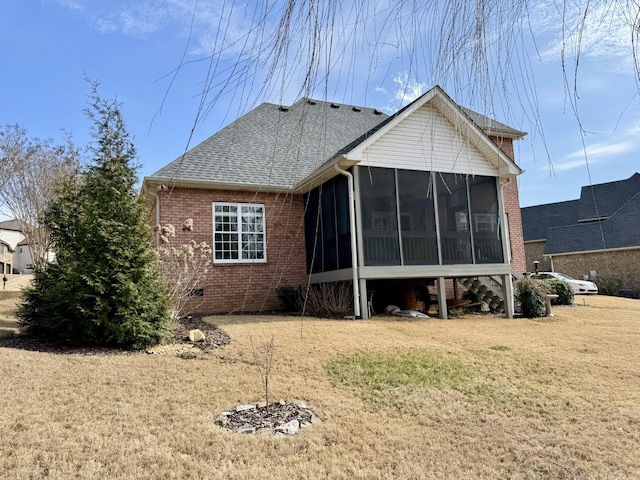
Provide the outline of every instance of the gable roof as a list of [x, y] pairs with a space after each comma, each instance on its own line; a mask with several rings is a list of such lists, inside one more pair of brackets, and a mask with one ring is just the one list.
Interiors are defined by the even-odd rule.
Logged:
[[524, 242], [529, 241], [546, 240], [548, 231], [550, 228], [574, 224], [578, 222], [578, 215], [580, 208], [580, 200], [566, 201], [527, 207], [521, 209]]
[[0, 230], [7, 230], [12, 231], [21, 232], [22, 230], [18, 221], [19, 220], [13, 219], [12, 219], [4, 221], [0, 221]]
[[545, 249], [545, 254], [554, 254], [576, 252], [584, 252], [617, 248], [640, 247], [640, 190], [634, 197], [606, 220], [584, 223], [580, 223], [568, 226], [557, 227], [549, 229]]
[[444, 103], [447, 115], [467, 123], [473, 131], [474, 141], [505, 165], [507, 173], [516, 175], [522, 172], [487, 136], [483, 129], [492, 132], [502, 131], [504, 137], [519, 138], [526, 134], [470, 110], [461, 110], [438, 86], [434, 88], [390, 117], [377, 110], [303, 98], [289, 108], [269, 103], [262, 104], [241, 117], [153, 174], [144, 178], [144, 183], [174, 183], [180, 186], [249, 189], [289, 190], [299, 188], [313, 177], [320, 175], [346, 154], [350, 156], [369, 141], [378, 137], [428, 101], [436, 97]]
[[[450, 124], [467, 128], [460, 128], [460, 132], [465, 136], [471, 145], [477, 148], [489, 162], [493, 164], [501, 176], [515, 176], [521, 174], [522, 170], [489, 138], [489, 133], [485, 132], [477, 123], [466, 114], [464, 110], [451, 99], [438, 85], [430, 90], [386, 120], [372, 132], [358, 140], [356, 145], [345, 155], [353, 159], [361, 160], [364, 151], [371, 145], [401, 122], [428, 103], [433, 106]], [[492, 125], [499, 123], [477, 113], [473, 112], [477, 120], [491, 132]], [[510, 130], [513, 138], [520, 138], [527, 134], [504, 126]]]
[[635, 173], [629, 179], [581, 187], [581, 199], [521, 208], [524, 241], [546, 240], [545, 254], [553, 254], [592, 251], [615, 248], [640, 247], [640, 173]]
[[629, 179], [610, 182], [589, 186], [583, 186], [581, 189], [580, 204], [580, 209], [578, 221], [590, 221], [590, 220], [607, 218], [611, 216], [640, 191], [640, 173], [635, 173]]

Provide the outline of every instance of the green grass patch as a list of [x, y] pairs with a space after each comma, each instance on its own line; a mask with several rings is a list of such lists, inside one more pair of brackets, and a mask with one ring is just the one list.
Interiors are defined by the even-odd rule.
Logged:
[[464, 391], [475, 375], [474, 368], [464, 364], [455, 357], [427, 350], [399, 350], [390, 352], [359, 352], [355, 354], [338, 356], [327, 364], [326, 369], [334, 384], [343, 385], [354, 389], [363, 400], [367, 408], [374, 411], [383, 408], [389, 408], [400, 413], [410, 413], [421, 406], [427, 392], [431, 389], [450, 389]]
[[501, 345], [493, 345], [495, 346], [490, 346], [489, 349], [497, 351], [507, 351], [511, 349], [507, 346]]
[[[506, 364], [502, 358], [486, 350], [473, 352], [466, 363], [454, 354], [424, 349], [396, 349], [337, 356], [326, 365], [326, 370], [333, 384], [350, 388], [363, 402], [364, 409], [374, 412], [384, 410], [392, 414], [413, 414], [424, 408], [438, 408], [446, 402], [450, 411], [455, 403], [458, 409], [486, 414], [498, 412], [511, 416], [533, 417], [552, 420], [566, 410], [560, 390], [566, 375], [564, 369], [535, 360], [512, 359]], [[488, 349], [497, 351], [510, 348], [497, 345]]]

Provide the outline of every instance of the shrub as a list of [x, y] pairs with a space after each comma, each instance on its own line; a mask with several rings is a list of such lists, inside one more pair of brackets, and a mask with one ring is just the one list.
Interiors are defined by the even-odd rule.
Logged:
[[598, 287], [598, 293], [604, 295], [613, 296], [617, 296], [623, 284], [622, 280], [618, 278], [610, 276], [602, 276], [598, 275], [594, 282], [595, 282]]
[[328, 283], [317, 285], [313, 285], [309, 288], [304, 306], [305, 312], [313, 316], [324, 318], [344, 318], [345, 316], [353, 313], [353, 299], [351, 286], [343, 282]]
[[166, 288], [156, 264], [147, 210], [135, 187], [137, 181], [134, 168], [135, 150], [128, 136], [117, 102], [105, 102], [98, 97], [94, 87], [93, 103], [89, 115], [94, 122], [94, 163], [77, 179], [72, 179], [60, 189], [58, 197], [45, 212], [44, 224], [51, 233], [55, 260], [36, 272], [32, 286], [25, 290], [24, 302], [18, 314], [21, 322], [32, 333], [46, 338], [81, 345], [99, 345], [135, 349], [140, 349], [157, 344], [170, 334], [172, 325]]
[[544, 285], [540, 282], [525, 278], [516, 284], [516, 297], [521, 305], [523, 315], [528, 318], [533, 318], [545, 316], [545, 298], [547, 291]]
[[277, 288], [276, 292], [279, 298], [285, 306], [285, 310], [289, 312], [300, 312], [304, 303], [304, 290], [302, 286], [295, 287], [288, 285], [284, 285]]
[[574, 300], [574, 291], [570, 284], [564, 280], [552, 279], [548, 279], [540, 281], [545, 285], [545, 287], [548, 291], [558, 295], [558, 298], [553, 302], [560, 305], [572, 305]]
[[[171, 317], [175, 320], [185, 315], [187, 307], [195, 309], [203, 301], [197, 302], [198, 292], [202, 292], [204, 282], [211, 263], [212, 249], [206, 242], [197, 243], [194, 239], [182, 244], [174, 245], [171, 240], [175, 237], [175, 226], [168, 224], [162, 227], [156, 225], [156, 230], [160, 235], [163, 244], [156, 248], [158, 266], [163, 275], [171, 302]], [[193, 231], [193, 219], [186, 219], [183, 225], [183, 231]]]

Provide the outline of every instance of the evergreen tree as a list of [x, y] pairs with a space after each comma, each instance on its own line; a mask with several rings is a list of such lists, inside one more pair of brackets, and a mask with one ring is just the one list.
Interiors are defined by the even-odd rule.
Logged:
[[35, 273], [33, 286], [25, 291], [25, 300], [19, 312], [20, 319], [30, 333], [53, 340], [82, 345], [99, 345], [138, 349], [159, 343], [169, 334], [172, 326], [169, 311], [169, 301], [165, 286], [158, 270], [146, 208], [134, 188], [136, 180], [135, 150], [124, 125], [119, 102], [100, 99], [94, 83], [88, 115], [92, 121], [94, 142], [90, 149], [94, 162], [81, 175], [60, 186], [58, 198], [45, 213], [44, 222], [51, 232], [56, 260]]

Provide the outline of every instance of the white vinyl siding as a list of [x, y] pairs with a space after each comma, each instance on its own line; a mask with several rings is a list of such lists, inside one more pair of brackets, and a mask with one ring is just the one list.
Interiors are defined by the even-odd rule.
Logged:
[[498, 168], [490, 163], [482, 153], [472, 144], [466, 140], [469, 136], [468, 125], [455, 126], [436, 109], [426, 104], [417, 110], [364, 150], [360, 165], [415, 170], [490, 176], [499, 176]]

